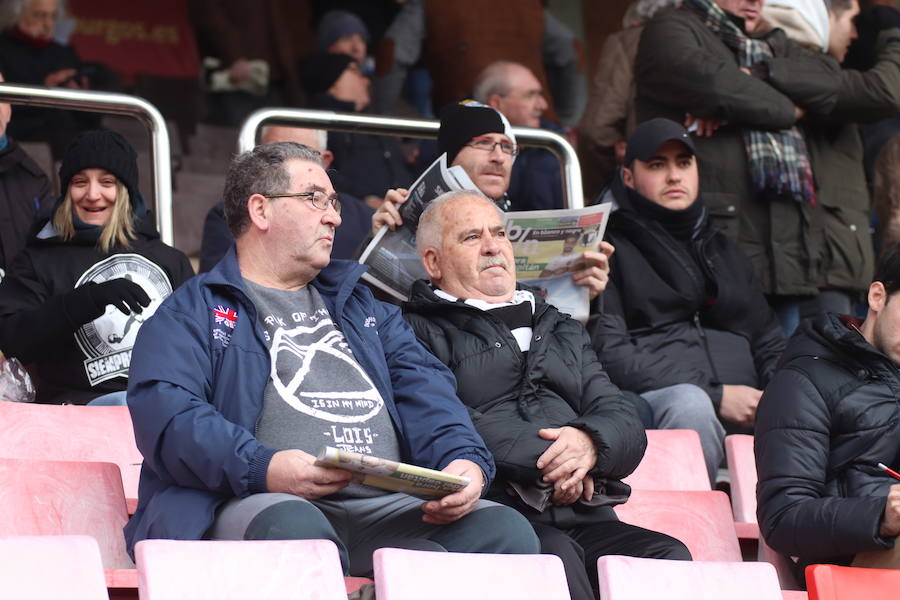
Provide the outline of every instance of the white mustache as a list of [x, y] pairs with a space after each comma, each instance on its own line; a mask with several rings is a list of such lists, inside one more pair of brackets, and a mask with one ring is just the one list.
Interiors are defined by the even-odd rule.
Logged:
[[488, 268], [496, 266], [500, 266], [509, 271], [509, 265], [505, 258], [499, 255], [494, 255], [496, 256], [491, 256], [484, 259], [480, 260], [479, 265], [479, 271], [482, 271]]

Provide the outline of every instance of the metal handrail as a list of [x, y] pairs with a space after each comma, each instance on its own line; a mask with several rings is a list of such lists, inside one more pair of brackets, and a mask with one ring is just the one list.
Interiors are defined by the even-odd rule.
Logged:
[[[264, 108], [253, 113], [243, 122], [238, 139], [238, 151], [242, 152], [253, 148], [257, 143], [257, 135], [263, 124], [281, 123], [337, 131], [386, 135], [398, 135], [436, 139], [440, 123], [434, 120], [408, 119], [362, 114], [353, 114], [307, 109], [275, 108]], [[560, 160], [563, 186], [564, 205], [569, 208], [580, 208], [584, 207], [580, 165], [573, 147], [561, 136], [549, 130], [513, 126], [512, 130], [519, 144], [547, 148]]]
[[155, 197], [155, 216], [161, 240], [168, 245], [174, 244], [172, 205], [171, 158], [169, 137], [164, 118], [155, 106], [142, 98], [125, 94], [6, 83], [0, 83], [0, 102], [24, 105], [67, 109], [108, 114], [118, 114], [136, 117], [149, 129], [152, 143], [151, 158], [153, 169], [152, 190]]

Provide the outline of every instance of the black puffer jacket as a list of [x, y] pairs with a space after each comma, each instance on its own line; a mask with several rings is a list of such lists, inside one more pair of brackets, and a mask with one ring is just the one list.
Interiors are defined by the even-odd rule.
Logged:
[[6, 148], [0, 152], [0, 270], [5, 270], [15, 257], [24, 247], [34, 221], [49, 214], [53, 201], [48, 177], [37, 164], [14, 140], [10, 139]]
[[611, 259], [610, 281], [602, 297], [603, 311], [595, 320], [591, 332], [594, 345], [612, 381], [621, 388], [639, 393], [683, 383], [692, 383], [704, 389], [717, 406], [721, 400], [722, 384], [745, 385], [762, 389], [769, 380], [784, 345], [783, 335], [775, 317], [764, 298], [749, 263], [737, 246], [712, 226], [705, 212], [696, 224], [690, 244], [678, 241], [657, 221], [645, 216], [635, 209], [629, 191], [618, 176], [613, 189], [618, 208], [611, 216], [606, 238], [617, 248]]
[[418, 337], [456, 376], [459, 396], [469, 410], [475, 425], [495, 459], [498, 474], [488, 498], [517, 507], [530, 518], [562, 526], [589, 519], [606, 520], [616, 518], [610, 507], [556, 506], [539, 515], [511, 496], [506, 489], [505, 480], [529, 485], [538, 480], [537, 459], [552, 443], [540, 438], [537, 433], [540, 428], [571, 426], [584, 430], [595, 442], [599, 458], [592, 472], [599, 484], [595, 504], [621, 503], [631, 490], [619, 480], [632, 472], [640, 461], [646, 448], [646, 436], [635, 409], [609, 380], [595, 354], [583, 326], [538, 298], [534, 315], [531, 348], [527, 355], [521, 352], [507, 325], [489, 312], [458, 302], [449, 302], [438, 297], [424, 281], [414, 283], [409, 302], [404, 305], [404, 314]]
[[770, 546], [783, 554], [800, 557], [800, 568], [815, 561], [848, 564], [857, 552], [892, 548], [893, 542], [877, 535], [889, 487], [897, 482], [877, 469], [878, 462], [900, 469], [900, 375], [891, 360], [868, 343], [858, 331], [836, 315], [828, 314], [802, 324], [786, 349], [779, 368], [765, 392], [758, 409], [755, 436], [756, 459], [759, 478], [757, 512], [762, 534]]

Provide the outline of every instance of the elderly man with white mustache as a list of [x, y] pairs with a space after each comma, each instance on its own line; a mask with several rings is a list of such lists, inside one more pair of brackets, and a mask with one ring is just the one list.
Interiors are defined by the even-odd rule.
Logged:
[[625, 502], [631, 489], [620, 481], [638, 465], [646, 447], [646, 435], [633, 405], [610, 381], [597, 358], [584, 327], [527, 290], [517, 288], [512, 247], [505, 230], [502, 211], [490, 200], [476, 191], [447, 192], [430, 203], [420, 218], [416, 244], [430, 282], [416, 281], [403, 313], [421, 342], [455, 373], [460, 400], [467, 406], [475, 426], [497, 463], [497, 476], [485, 497], [516, 508], [530, 520], [541, 541], [542, 552], [558, 554], [564, 561], [572, 599], [596, 599], [596, 559], [608, 554], [689, 560], [690, 554], [681, 542], [670, 537], [619, 522], [611, 506]]

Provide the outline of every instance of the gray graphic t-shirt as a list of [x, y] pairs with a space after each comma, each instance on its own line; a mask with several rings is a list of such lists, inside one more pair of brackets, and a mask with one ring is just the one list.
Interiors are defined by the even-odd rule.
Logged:
[[[262, 286], [245, 279], [245, 286], [257, 309], [257, 317], [269, 347], [272, 369], [264, 395], [263, 411], [255, 434], [260, 441], [275, 449], [299, 449], [314, 455], [327, 445], [360, 453], [400, 461], [398, 440], [382, 398], [369, 377], [355, 359], [343, 335], [335, 326], [317, 290], [309, 285], [297, 291], [281, 290]], [[369, 497], [387, 493], [376, 488], [352, 484], [338, 494], [342, 497]]]

